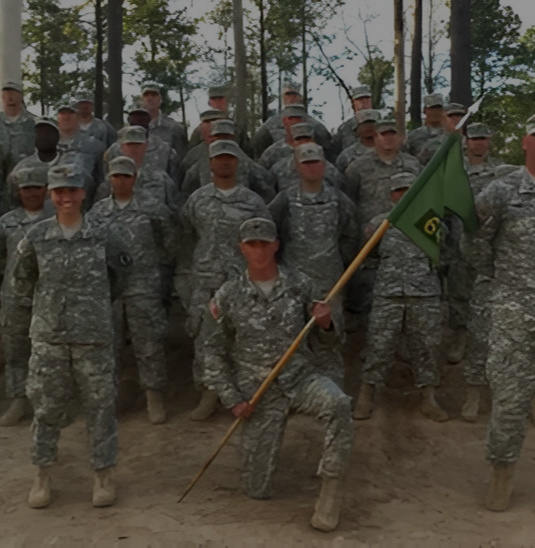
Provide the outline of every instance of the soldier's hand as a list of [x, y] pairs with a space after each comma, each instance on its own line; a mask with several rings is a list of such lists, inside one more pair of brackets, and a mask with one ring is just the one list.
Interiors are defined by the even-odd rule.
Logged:
[[331, 325], [331, 308], [330, 304], [322, 301], [318, 301], [314, 303], [312, 310], [312, 314], [315, 318], [318, 325], [321, 329], [327, 330]]
[[236, 418], [240, 418], [244, 419], [250, 417], [254, 410], [254, 406], [253, 408], [248, 402], [244, 401], [238, 404], [237, 404], [231, 408], [231, 412]]

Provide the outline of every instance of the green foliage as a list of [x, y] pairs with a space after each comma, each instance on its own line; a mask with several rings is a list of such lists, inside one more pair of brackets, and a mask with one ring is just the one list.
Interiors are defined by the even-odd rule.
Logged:
[[372, 103], [376, 109], [381, 109], [385, 107], [385, 102], [384, 98], [388, 93], [388, 87], [392, 85], [394, 81], [394, 65], [392, 61], [387, 60], [376, 47], [374, 53], [373, 57], [368, 58], [366, 62], [359, 72], [358, 79], [361, 84], [370, 85], [372, 96]]

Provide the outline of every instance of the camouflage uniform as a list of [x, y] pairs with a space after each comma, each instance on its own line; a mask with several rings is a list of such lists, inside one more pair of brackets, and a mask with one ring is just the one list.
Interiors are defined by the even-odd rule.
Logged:
[[282, 159], [286, 158], [293, 155], [294, 150], [292, 146], [287, 143], [285, 138], [283, 138], [274, 143], [267, 148], [262, 154], [258, 161], [259, 165], [260, 165], [266, 169], [271, 170], [275, 163]]
[[409, 153], [416, 156], [426, 147], [429, 142], [442, 135], [443, 131], [441, 127], [436, 128], [426, 125], [420, 127], [410, 131], [407, 137], [407, 148]]
[[[208, 386], [216, 390], [224, 406], [229, 408], [251, 397], [308, 320], [308, 308], [311, 302], [311, 287], [306, 278], [299, 273], [280, 268], [278, 278], [270, 294], [266, 297], [249, 278], [248, 273], [242, 273], [241, 278], [225, 283], [213, 298], [219, 310], [219, 322], [209, 319], [215, 325], [205, 345], [206, 359], [206, 381]], [[267, 498], [271, 495], [273, 475], [289, 409], [316, 417], [326, 425], [322, 459], [319, 465], [319, 475], [342, 478], [349, 462], [353, 433], [350, 411], [351, 400], [333, 381], [317, 372], [313, 365], [314, 357], [304, 342], [257, 405], [252, 416], [243, 422], [241, 445], [243, 466], [242, 481], [246, 493], [253, 498]]]
[[336, 168], [342, 173], [346, 173], [345, 172], [350, 163], [359, 158], [364, 154], [368, 152], [374, 148], [372, 147], [366, 147], [362, 142], [358, 141], [344, 149], [337, 158], [335, 164]]
[[240, 185], [236, 186], [236, 190], [227, 197], [211, 183], [194, 192], [187, 201], [181, 213], [182, 226], [186, 245], [194, 245], [191, 286], [193, 287], [188, 313], [187, 330], [189, 335], [195, 338], [195, 358], [193, 366], [194, 380], [198, 386], [203, 385], [203, 345], [206, 334], [203, 315], [214, 292], [228, 279], [238, 276], [246, 266], [238, 245], [239, 227], [243, 221], [256, 217], [271, 218], [266, 206], [256, 193]]
[[32, 306], [30, 299], [17, 302], [12, 293], [10, 284], [13, 274], [13, 266], [17, 245], [33, 225], [53, 215], [55, 211], [49, 202], [43, 208], [36, 217], [29, 217], [24, 209], [20, 207], [7, 213], [0, 218], [0, 258], [5, 264], [4, 275], [1, 292], [0, 324], [2, 328], [2, 341], [4, 349], [5, 361], [6, 393], [9, 398], [25, 398], [26, 382], [31, 346], [28, 334], [30, 326]]
[[[362, 381], [368, 384], [382, 384], [392, 363], [399, 339], [403, 332], [406, 336], [417, 387], [434, 386], [439, 384], [440, 378], [437, 353], [441, 338], [440, 282], [437, 274], [431, 269], [428, 258], [412, 241], [396, 228], [390, 228], [381, 240], [378, 250], [380, 258], [373, 293], [373, 302], [369, 321], [367, 337], [367, 352], [362, 374]], [[377, 225], [386, 215], [375, 218], [372, 224]]]
[[157, 136], [171, 147], [171, 149], [176, 153], [179, 163], [184, 158], [187, 152], [188, 144], [187, 133], [185, 127], [168, 116], [164, 115], [160, 112], [158, 117], [151, 120], [149, 127], [149, 131], [151, 135]]
[[27, 384], [27, 395], [35, 411], [33, 437], [32, 460], [35, 465], [49, 465], [57, 459], [57, 445], [66, 407], [77, 392], [81, 397], [87, 421], [91, 458], [95, 471], [115, 465], [117, 449], [117, 428], [115, 416], [115, 368], [110, 284], [108, 270], [112, 272], [112, 279], [118, 280], [121, 269], [130, 264], [131, 260], [120, 241], [113, 234], [94, 229], [84, 222], [80, 230], [70, 239], [66, 239], [56, 218], [50, 218], [34, 226], [19, 244], [15, 256], [10, 290], [19, 304], [33, 302], [30, 332], [32, 347]]
[[484, 234], [492, 247], [494, 262], [494, 273], [491, 285], [491, 325], [486, 366], [487, 377], [491, 388], [493, 402], [487, 442], [487, 456], [492, 463], [503, 462], [515, 462], [519, 457], [525, 435], [526, 421], [535, 392], [535, 342], [533, 336], [535, 329], [535, 271], [533, 263], [532, 243], [535, 237], [535, 185], [530, 174], [524, 166], [503, 180], [493, 181], [477, 196], [476, 207], [480, 218], [485, 228]]
[[85, 134], [101, 142], [107, 150], [111, 145], [117, 141], [117, 133], [111, 124], [98, 118], [94, 118], [89, 125], [84, 127], [80, 126], [81, 133]]
[[140, 382], [143, 389], [165, 390], [167, 386], [166, 357], [164, 345], [168, 327], [164, 305], [161, 270], [163, 265], [172, 265], [176, 250], [175, 229], [171, 220], [172, 214], [164, 205], [147, 198], [140, 200], [135, 193], [130, 202], [121, 209], [111, 196], [97, 203], [87, 215], [88, 223], [107, 226], [116, 224], [120, 228], [134, 265], [127, 278], [120, 298], [114, 302], [114, 313], [117, 342], [119, 346], [123, 339], [125, 321], [128, 327], [139, 372]]
[[[328, 185], [324, 185], [319, 193], [313, 196], [304, 195], [299, 183], [283, 192], [279, 193], [270, 205], [269, 209], [278, 228], [281, 244], [281, 259], [282, 263], [307, 275], [313, 282], [313, 299], [322, 300], [343, 273], [345, 265], [349, 264], [356, 254], [358, 238], [358, 229], [355, 207], [347, 196]], [[338, 338], [335, 344], [327, 346], [318, 340], [313, 348], [326, 374], [341, 386], [343, 385], [344, 365], [341, 348], [345, 338], [342, 308], [342, 297], [333, 302], [333, 321]]]
[[336, 132], [333, 137], [333, 146], [338, 152], [347, 150], [347, 148], [357, 144], [358, 140], [355, 134], [356, 118], [354, 114], [352, 117], [342, 123], [338, 128]]

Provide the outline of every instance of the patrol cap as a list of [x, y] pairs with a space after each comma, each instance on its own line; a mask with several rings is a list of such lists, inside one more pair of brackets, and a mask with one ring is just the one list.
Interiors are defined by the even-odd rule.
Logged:
[[432, 93], [434, 94], [429, 94], [424, 97], [424, 108], [441, 107], [445, 106], [444, 105], [444, 99], [442, 94], [438, 93]]
[[53, 189], [66, 187], [75, 188], [84, 188], [85, 176], [84, 171], [82, 166], [73, 163], [73, 164], [58, 165], [50, 168], [48, 171], [48, 188]]
[[118, 156], [111, 161], [109, 165], [109, 175], [135, 175], [137, 172], [137, 168], [134, 160], [128, 157], [124, 156]]
[[218, 109], [210, 109], [205, 111], [200, 114], [200, 118], [201, 122], [216, 120], [224, 119], [228, 119], [228, 115], [225, 111]]
[[297, 162], [301, 163], [309, 161], [320, 161], [324, 160], [324, 153], [323, 148], [319, 145], [315, 143], [310, 142], [299, 145], [294, 149], [295, 157]]
[[76, 113], [76, 109], [73, 105], [69, 104], [62, 104], [58, 109], [58, 113], [65, 112]]
[[210, 127], [210, 135], [226, 134], [233, 135], [235, 134], [235, 124], [233, 120], [227, 119], [222, 119], [220, 120], [215, 120], [211, 122]]
[[20, 83], [18, 83], [11, 81], [6, 81], [2, 86], [2, 91], [7, 90], [14, 90], [20, 92], [18, 93], [23, 93], [22, 86]]
[[488, 126], [484, 124], [480, 123], [474, 123], [468, 125], [466, 129], [466, 134], [467, 138], [471, 139], [478, 138], [486, 138], [486, 139], [490, 138], [492, 134]]
[[141, 126], [136, 125], [132, 126], [126, 126], [118, 131], [118, 139], [119, 143], [145, 143], [147, 139], [147, 132], [145, 128]]
[[275, 224], [272, 220], [258, 217], [259, 218], [253, 218], [245, 221], [240, 225], [239, 232], [240, 242], [258, 241], [273, 242], [277, 241], [277, 229]]
[[301, 85], [296, 83], [289, 80], [288, 80], [283, 83], [282, 93], [285, 94], [297, 94], [301, 95]]
[[141, 113], [145, 114], [150, 117], [150, 114], [148, 110], [143, 107], [139, 105], [135, 105], [131, 107], [132, 108], [128, 111], [128, 115], [136, 114], [137, 113]]
[[396, 123], [396, 121], [392, 119], [382, 119], [384, 120], [379, 120], [376, 125], [376, 129], [378, 133], [385, 133], [391, 131], [398, 133], [398, 129]]
[[535, 115], [533, 115], [527, 120], [526, 125], [526, 135], [531, 135], [535, 134]]
[[40, 118], [35, 121], [35, 127], [40, 126], [49, 126], [53, 128], [57, 131], [59, 132], [59, 129], [56, 124], [52, 119], [45, 117], [41, 118]]
[[153, 81], [147, 81], [149, 82], [145, 82], [142, 86], [142, 90], [141, 94], [143, 95], [148, 92], [155, 92], [159, 94], [157, 95], [161, 95], [160, 86], [159, 84]]
[[294, 104], [285, 106], [282, 110], [281, 113], [283, 117], [301, 117], [299, 118], [305, 117], [307, 113], [304, 105], [300, 104]]
[[13, 177], [15, 185], [19, 188], [22, 188], [35, 186], [39, 186], [43, 187], [47, 185], [48, 167], [46, 166], [35, 166], [33, 167], [24, 167], [13, 172]]
[[79, 93], [76, 99], [75, 105], [77, 105], [82, 102], [88, 102], [93, 103], [94, 101], [92, 94], [90, 92], [84, 91], [84, 92]]
[[372, 109], [363, 109], [356, 113], [356, 127], [362, 124], [371, 122], [374, 123], [381, 121], [381, 115], [380, 111]]
[[208, 97], [210, 98], [227, 97], [228, 93], [228, 87], [226, 86], [213, 86], [208, 89]]
[[309, 123], [304, 122], [302, 123], [295, 124], [290, 127], [290, 131], [293, 138], [296, 139], [300, 137], [304, 137], [313, 138], [314, 136], [314, 131], [313, 126]]
[[240, 154], [240, 149], [238, 145], [235, 141], [227, 140], [219, 140], [214, 142], [209, 145], [209, 158], [213, 158], [217, 156], [225, 154], [229, 154], [239, 158]]
[[445, 111], [447, 115], [462, 115], [466, 114], [467, 110], [466, 109], [462, 104], [456, 103], [450, 103], [444, 106], [444, 111]]
[[408, 171], [405, 171], [394, 174], [391, 179], [390, 191], [394, 191], [410, 187], [416, 178], [416, 174]]
[[351, 98], [353, 99], [357, 99], [367, 97], [371, 97], [371, 88], [367, 85], [363, 85], [353, 88], [353, 89], [351, 93]]

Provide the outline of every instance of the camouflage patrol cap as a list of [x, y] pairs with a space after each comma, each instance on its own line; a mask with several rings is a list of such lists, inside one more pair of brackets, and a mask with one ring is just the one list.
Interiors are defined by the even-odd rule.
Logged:
[[283, 83], [282, 92], [282, 94], [297, 94], [301, 95], [301, 85], [291, 81], [292, 80], [288, 80]]
[[484, 138], [489, 139], [492, 135], [492, 134], [488, 126], [484, 124], [480, 123], [469, 124], [466, 128], [466, 134], [467, 138], [471, 139]]
[[440, 106], [438, 107], [443, 107], [444, 105], [444, 99], [442, 94], [438, 93], [434, 93], [432, 94], [426, 95], [424, 99], [424, 108], [430, 108]]
[[357, 99], [367, 97], [371, 97], [371, 88], [367, 85], [362, 85], [354, 88], [351, 92], [351, 98], [353, 99]]
[[76, 108], [71, 104], [64, 104], [59, 107], [58, 108], [58, 113], [65, 112], [76, 113]]
[[355, 116], [356, 116], [356, 121], [355, 128], [365, 123], [371, 123], [369, 122], [376, 123], [381, 120], [381, 115], [380, 111], [372, 109], [364, 109], [357, 112]]
[[38, 186], [45, 187], [48, 183], [48, 166], [35, 166], [33, 167], [27, 167], [21, 168], [13, 172], [13, 177], [15, 185], [19, 188]]
[[134, 160], [126, 156], [118, 156], [111, 161], [109, 165], [109, 176], [118, 175], [135, 175], [137, 172], [137, 168]]
[[118, 131], [118, 143], [145, 143], [147, 140], [147, 130], [141, 126], [134, 125], [132, 126], [126, 126]]
[[391, 179], [390, 191], [394, 191], [410, 187], [415, 180], [417, 174], [410, 172], [406, 171], [402, 171], [393, 175]]
[[312, 124], [304, 122], [305, 123], [301, 123], [295, 124], [290, 127], [290, 131], [293, 138], [296, 139], [300, 137], [304, 137], [313, 138], [314, 136], [314, 130]]
[[38, 119], [35, 122], [35, 127], [40, 126], [49, 126], [55, 129], [59, 134], [59, 129], [56, 124], [52, 119], [45, 117]]
[[145, 82], [142, 86], [141, 96], [148, 92], [155, 92], [161, 95], [160, 85], [157, 83], [153, 81], [148, 81], [150, 82]]
[[210, 98], [227, 97], [228, 93], [228, 87], [226, 86], [213, 86], [208, 89], [208, 97]]
[[211, 122], [210, 127], [210, 135], [226, 134], [231, 135], [235, 135], [235, 124], [233, 120], [227, 119], [222, 119], [220, 120], [215, 120]]
[[48, 188], [53, 189], [66, 187], [75, 188], [85, 188], [85, 175], [83, 167], [81, 165], [73, 163], [73, 164], [60, 165], [52, 167], [48, 170]]
[[293, 104], [285, 106], [282, 110], [281, 113], [283, 117], [298, 117], [302, 118], [306, 116], [306, 110], [303, 104]]
[[239, 158], [240, 154], [240, 149], [238, 145], [235, 141], [227, 140], [219, 140], [214, 142], [209, 145], [209, 158], [213, 158], [220, 155], [227, 154], [232, 155]]
[[79, 93], [74, 104], [77, 105], [82, 102], [88, 102], [93, 103], [94, 101], [93, 96], [90, 92], [86, 91], [82, 91], [84, 92]]
[[216, 120], [224, 119], [228, 119], [228, 115], [225, 111], [218, 109], [210, 109], [205, 111], [200, 114], [200, 118], [201, 122]]
[[315, 143], [310, 142], [299, 145], [294, 149], [295, 158], [297, 162], [302, 163], [309, 161], [324, 161], [324, 153], [323, 148], [319, 145]]
[[245, 221], [240, 225], [239, 232], [240, 242], [258, 241], [273, 242], [277, 241], [277, 229], [275, 224], [272, 220], [258, 217], [259, 218], [253, 218]]
[[18, 92], [22, 94], [23, 93], [22, 84], [11, 81], [6, 81], [2, 86], [2, 91], [7, 90], [13, 90]]
[[444, 111], [445, 111], [447, 115], [462, 115], [466, 114], [467, 110], [466, 109], [462, 104], [456, 103], [450, 103], [444, 106]]
[[376, 129], [378, 133], [384, 133], [393, 131], [394, 132], [399, 133], [396, 123], [397, 122], [393, 119], [382, 119], [384, 120], [379, 120], [376, 125]]
[[133, 105], [128, 112], [128, 115], [131, 115], [137, 113], [141, 113], [145, 114], [150, 117], [150, 114], [148, 110], [143, 107], [139, 105]]
[[526, 135], [531, 135], [535, 134], [535, 115], [533, 115], [527, 120], [526, 125]]

